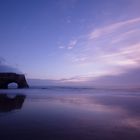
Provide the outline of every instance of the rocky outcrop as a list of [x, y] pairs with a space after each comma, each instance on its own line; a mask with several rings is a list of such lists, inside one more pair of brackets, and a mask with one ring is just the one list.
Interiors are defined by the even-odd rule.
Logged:
[[17, 83], [19, 89], [20, 88], [29, 88], [29, 87], [25, 78], [25, 75], [23, 74], [9, 73], [0, 73], [0, 89], [7, 89], [8, 88], [8, 84], [12, 83], [14, 83], [12, 82]]

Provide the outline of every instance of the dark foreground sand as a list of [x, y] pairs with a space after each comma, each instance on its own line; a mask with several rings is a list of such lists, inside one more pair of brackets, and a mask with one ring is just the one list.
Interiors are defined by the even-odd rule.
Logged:
[[132, 91], [126, 91], [110, 90], [112, 91], [104, 90], [98, 91], [94, 90], [80, 89], [31, 89], [27, 90], [5, 90], [0, 91], [0, 140], [140, 140], [140, 92]]

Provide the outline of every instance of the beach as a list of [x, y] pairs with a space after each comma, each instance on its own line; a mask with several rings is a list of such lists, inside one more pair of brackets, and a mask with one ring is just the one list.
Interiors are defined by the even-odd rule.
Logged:
[[55, 140], [140, 140], [140, 91], [128, 90], [99, 89], [77, 88], [64, 88], [52, 87], [41, 89], [42, 88], [30, 89], [16, 89], [0, 90], [0, 139], [3, 140]]

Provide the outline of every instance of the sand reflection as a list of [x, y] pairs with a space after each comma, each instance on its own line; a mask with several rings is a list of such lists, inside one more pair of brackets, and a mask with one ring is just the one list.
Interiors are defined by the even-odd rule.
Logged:
[[17, 95], [19, 94], [12, 96], [8, 96], [8, 94], [0, 94], [0, 112], [9, 112], [14, 110], [21, 109], [24, 102], [26, 96], [24, 95]]
[[[66, 93], [47, 93], [48, 89], [43, 92], [41, 89], [40, 92], [32, 94], [26, 93], [26, 101], [24, 104], [24, 109], [13, 115], [9, 115], [8, 117], [1, 117], [0, 120], [1, 125], [0, 130], [0, 136], [4, 136], [6, 140], [7, 139], [11, 139], [11, 135], [15, 140], [20, 139], [33, 139], [35, 140], [42, 139], [59, 140], [57, 139], [66, 140], [78, 140], [76, 139], [85, 140], [119, 140], [125, 140], [123, 139], [132, 140], [139, 140], [140, 134], [140, 112], [138, 107], [140, 107], [140, 99], [139, 95], [117, 94], [111, 93], [113, 94], [81, 94], [78, 92], [74, 94]], [[10, 104], [11, 108], [17, 108], [21, 108], [25, 99], [24, 96], [19, 97], [17, 102], [17, 95], [12, 99], [5, 95], [1, 95], [2, 97], [1, 101], [4, 100], [5, 104]], [[14, 106], [15, 102], [20, 105]], [[25, 130], [23, 131], [19, 131], [17, 134], [17, 130]], [[9, 109], [7, 110], [13, 110]]]

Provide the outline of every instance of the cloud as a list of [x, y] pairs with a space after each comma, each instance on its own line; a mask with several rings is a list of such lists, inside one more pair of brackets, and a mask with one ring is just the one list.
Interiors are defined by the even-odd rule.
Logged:
[[63, 45], [59, 46], [59, 49], [64, 49], [65, 47], [66, 46], [61, 46]]
[[28, 81], [29, 85], [34, 86], [43, 86], [50, 85], [55, 86], [60, 84], [59, 80], [45, 79], [27, 79], [27, 83]]
[[138, 68], [131, 68], [130, 70], [130, 68], [125, 71], [126, 72], [120, 73], [115, 73], [117, 74], [113, 73], [113, 74], [108, 72], [108, 76], [106, 72], [104, 75], [99, 74], [99, 76], [90, 75], [80, 76], [71, 77], [71, 78], [60, 79], [58, 83], [62, 85], [66, 85], [81, 86], [100, 87], [105, 86], [110, 87], [114, 86], [114, 87], [118, 86], [116, 87], [125, 87], [129, 88], [138, 87], [140, 86], [140, 74], [139, 76], [140, 71], [140, 67]]
[[[90, 77], [96, 78], [98, 77], [102, 77], [106, 75], [118, 75], [127, 72], [129, 69], [134, 68], [139, 68], [140, 66], [140, 43], [139, 43], [132, 45], [128, 46], [125, 48], [119, 48], [118, 50], [114, 51], [104, 51], [104, 53], [99, 54], [101, 53], [96, 52], [96, 54], [84, 56], [80, 56], [76, 57], [73, 58], [73, 62], [77, 65], [78, 68], [82, 70], [82, 69], [86, 70], [86, 74], [82, 76], [86, 77], [88, 72], [93, 73], [89, 76], [89, 80], [90, 80]], [[88, 78], [83, 78], [86, 80], [88, 79]]]
[[139, 23], [138, 24], [140, 23], [140, 18], [135, 18], [133, 19], [128, 20], [124, 21], [121, 21], [107, 26], [96, 29], [89, 34], [89, 39], [96, 39], [103, 36], [110, 34], [116, 31], [121, 28], [125, 28], [124, 27], [126, 28], [126, 26], [130, 26], [131, 25]]
[[140, 74], [139, 76], [140, 70], [140, 66], [139, 68], [135, 68], [127, 69], [128, 70], [123, 73], [116, 75], [112, 75], [110, 74], [95, 78], [94, 77], [89, 79], [88, 81], [87, 79], [87, 83], [94, 86], [98, 85], [99, 87], [99, 85], [108, 86], [121, 86], [119, 87], [123, 86], [121, 87], [125, 86], [129, 86], [130, 88], [133, 87], [139, 87], [140, 85]]
[[77, 40], [71, 40], [68, 45], [67, 48], [68, 49], [72, 49], [76, 46], [77, 42]]
[[99, 59], [105, 63], [108, 63], [113, 65], [122, 66], [131, 66], [129, 67], [134, 66], [132, 67], [137, 66], [135, 67], [139, 66], [140, 60], [140, 43], [139, 43], [132, 45], [128, 46], [125, 48], [120, 48], [118, 51], [109, 53], [101, 56]]
[[77, 57], [72, 60], [75, 62], [83, 62], [87, 60], [87, 57], [83, 57], [85, 56], [81, 57]]
[[140, 69], [140, 43], [139, 39], [140, 33], [140, 18], [136, 18], [113, 23], [109, 25], [94, 29], [94, 30], [89, 32], [89, 33], [76, 38], [69, 41], [67, 45], [63, 45], [59, 44], [59, 49], [67, 49], [72, 51], [66, 51], [65, 57], [71, 67], [72, 71], [75, 70], [73, 74], [77, 76], [72, 75], [72, 77], [70, 78], [61, 79], [57, 81], [50, 81], [50, 83], [65, 85], [71, 84], [72, 85], [92, 85], [90, 86], [97, 85], [105, 84], [110, 85], [120, 84], [119, 85], [133, 84], [132, 85], [140, 84], [140, 82], [137, 77], [140, 77], [136, 75]]
[[60, 43], [58, 48], [61, 49], [65, 49], [72, 50], [77, 44], [78, 40], [74, 39], [76, 40], [70, 40], [68, 44], [66, 45], [62, 45]]
[[21, 73], [21, 71], [19, 69], [7, 64], [5, 59], [1, 57], [0, 58], [0, 72], [10, 72]]
[[[97, 81], [98, 84], [102, 83], [103, 84], [118, 84], [122, 83], [121, 81], [125, 81], [125, 84], [130, 84], [134, 85], [133, 82], [130, 82], [133, 76], [132, 75], [136, 76], [137, 75], [134, 71], [138, 69], [140, 69], [140, 43], [139, 39], [140, 33], [140, 17], [136, 18], [120, 21], [109, 25], [94, 29], [95, 30], [91, 31], [86, 35], [82, 35], [82, 37], [77, 38], [76, 41], [71, 41], [68, 46], [70, 46], [66, 48], [72, 49], [76, 45], [75, 51], [71, 51], [67, 56], [77, 71], [78, 71], [79, 68], [79, 75], [76, 76], [71, 78], [67, 78], [63, 81], [65, 82], [82, 82], [86, 84], [91, 84], [91, 85]], [[139, 81], [137, 81], [138, 83], [139, 85]], [[134, 83], [136, 84], [135, 80]], [[105, 81], [107, 80], [108, 82]]]
[[87, 76], [83, 77], [85, 76], [76, 76], [74, 77], [62, 79], [60, 79], [60, 81], [63, 85], [63, 83], [67, 84], [65, 83], [72, 83], [70, 84], [74, 83], [77, 83], [82, 82], [88, 80], [88, 77]]
[[128, 39], [132, 36], [136, 36], [140, 33], [140, 29], [132, 29], [129, 31], [127, 31], [121, 34], [118, 35], [120, 36], [117, 36], [111, 41], [113, 44], [118, 43], [120, 42]]

